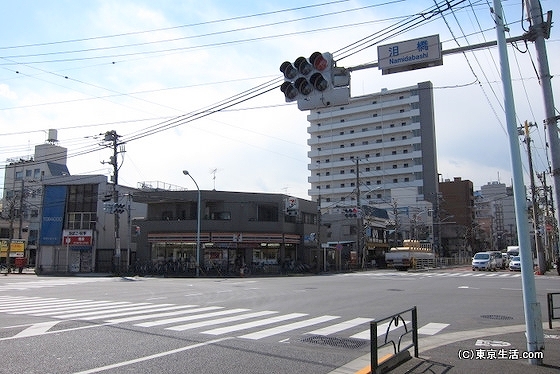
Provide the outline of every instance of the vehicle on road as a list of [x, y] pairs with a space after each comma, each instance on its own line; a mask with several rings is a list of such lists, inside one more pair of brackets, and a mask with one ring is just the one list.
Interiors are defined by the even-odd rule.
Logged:
[[429, 243], [422, 243], [416, 240], [403, 240], [403, 247], [392, 247], [385, 255], [385, 260], [387, 267], [399, 270], [407, 270], [411, 268], [418, 268], [435, 267], [435, 256]]
[[520, 256], [513, 256], [510, 261], [509, 266], [509, 270], [512, 271], [521, 271], [520, 265], [521, 266]]
[[495, 271], [497, 270], [496, 263], [495, 253], [491, 252], [479, 252], [475, 254], [472, 260], [472, 271], [478, 270]]
[[491, 253], [493, 256], [495, 260], [497, 270], [498, 269], [505, 269], [506, 265], [505, 260], [504, 260], [501, 252], [499, 251], [492, 251]]

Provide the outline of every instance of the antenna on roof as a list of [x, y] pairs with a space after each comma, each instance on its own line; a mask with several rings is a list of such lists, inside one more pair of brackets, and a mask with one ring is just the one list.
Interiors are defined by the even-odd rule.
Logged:
[[219, 169], [215, 168], [211, 170], [210, 173], [213, 174], [213, 189], [215, 192], [216, 188], [215, 183], [216, 178], [216, 174], [218, 170]]

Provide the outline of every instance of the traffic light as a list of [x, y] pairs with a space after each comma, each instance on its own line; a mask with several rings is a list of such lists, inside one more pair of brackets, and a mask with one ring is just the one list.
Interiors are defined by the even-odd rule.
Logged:
[[345, 69], [336, 67], [331, 53], [326, 53], [314, 52], [309, 58], [299, 57], [292, 63], [288, 61], [283, 62], [280, 66], [280, 70], [284, 76], [284, 81], [280, 88], [284, 94], [286, 102], [291, 102], [297, 100], [299, 110], [306, 110], [335, 105], [339, 105], [348, 104], [350, 95], [349, 88], [349, 72]]
[[114, 213], [122, 214], [125, 210], [125, 205], [120, 203], [115, 203], [114, 206]]
[[359, 213], [358, 209], [356, 208], [348, 208], [344, 209], [345, 218], [357, 218]]

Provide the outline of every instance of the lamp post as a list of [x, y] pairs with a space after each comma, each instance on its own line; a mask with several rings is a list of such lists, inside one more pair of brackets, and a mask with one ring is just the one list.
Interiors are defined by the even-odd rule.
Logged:
[[196, 187], [198, 192], [197, 211], [197, 229], [196, 250], [196, 276], [199, 277], [200, 255], [200, 235], [201, 213], [201, 193], [198, 184], [192, 176], [187, 170], [183, 170], [183, 175], [187, 175], [191, 178], [194, 183]]

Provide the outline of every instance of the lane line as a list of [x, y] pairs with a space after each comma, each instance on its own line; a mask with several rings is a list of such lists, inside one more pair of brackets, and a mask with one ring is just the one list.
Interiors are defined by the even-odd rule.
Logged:
[[138, 363], [171, 355], [189, 350], [198, 348], [218, 343], [232, 338], [220, 338], [217, 339], [191, 345], [168, 351], [158, 353], [151, 355], [117, 363], [104, 366], [74, 373], [75, 374], [87, 374], [96, 373], [104, 371], [118, 368]]

